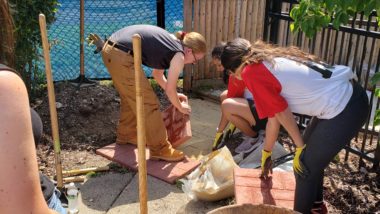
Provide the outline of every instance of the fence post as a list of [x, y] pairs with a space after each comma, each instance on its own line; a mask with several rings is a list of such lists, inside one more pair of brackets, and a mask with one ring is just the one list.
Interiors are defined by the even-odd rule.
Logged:
[[165, 29], [165, 0], [156, 0], [157, 6], [156, 5], [157, 9], [157, 26], [161, 27], [161, 28]]

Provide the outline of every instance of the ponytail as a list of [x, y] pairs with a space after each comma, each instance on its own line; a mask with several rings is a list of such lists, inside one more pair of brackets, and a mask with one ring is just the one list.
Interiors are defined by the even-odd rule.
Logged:
[[182, 44], [187, 47], [193, 50], [195, 54], [196, 53], [206, 53], [206, 41], [204, 37], [200, 34], [196, 32], [189, 32], [189, 33], [182, 31], [178, 31], [175, 35], [180, 41], [181, 39]]
[[182, 41], [184, 40], [185, 36], [187, 33], [188, 32], [183, 31], [179, 31], [175, 33], [176, 38]]

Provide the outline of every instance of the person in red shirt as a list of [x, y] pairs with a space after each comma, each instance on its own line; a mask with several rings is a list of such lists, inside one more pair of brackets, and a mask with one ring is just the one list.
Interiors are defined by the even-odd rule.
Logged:
[[230, 121], [231, 123], [225, 137], [228, 138], [234, 131], [237, 126], [246, 136], [246, 140], [241, 143], [235, 150], [238, 153], [245, 152], [249, 152], [251, 147], [259, 140], [258, 132], [264, 129], [266, 124], [266, 119], [258, 119], [254, 103], [252, 98], [252, 94], [247, 90], [242, 82], [227, 72], [221, 64], [220, 57], [224, 48], [227, 43], [219, 43], [212, 51], [212, 63], [216, 66], [217, 72], [223, 72], [223, 82], [228, 85], [228, 90], [223, 91], [220, 96], [222, 113], [213, 144], [213, 151], [222, 145], [221, 142], [224, 135], [224, 131]]
[[[262, 152], [262, 178], [267, 178], [272, 166], [271, 152], [279, 133], [280, 125], [285, 128], [296, 146], [296, 150], [293, 164], [296, 180], [295, 200], [294, 209], [302, 213], [326, 211], [323, 206], [323, 184], [324, 170], [339, 151], [356, 135], [367, 119], [369, 111], [368, 98], [364, 89], [353, 80], [354, 74], [349, 67], [341, 65], [329, 66], [320, 61], [314, 56], [304, 52], [295, 47], [278, 47], [259, 41], [252, 44], [246, 40], [239, 37], [227, 43], [221, 57], [223, 67], [236, 75], [253, 94], [259, 118], [269, 117], [266, 127], [266, 136], [264, 142], [264, 148]], [[302, 136], [292, 113], [296, 113], [311, 116], [312, 120]]]

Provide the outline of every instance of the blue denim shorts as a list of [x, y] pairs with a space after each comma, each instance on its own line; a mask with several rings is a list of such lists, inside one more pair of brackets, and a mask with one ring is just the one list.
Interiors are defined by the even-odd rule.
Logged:
[[52, 196], [50, 198], [47, 202], [49, 208], [56, 211], [57, 212], [61, 214], [67, 214], [65, 207], [64, 209], [59, 198], [61, 194], [59, 190], [57, 189], [55, 189]]

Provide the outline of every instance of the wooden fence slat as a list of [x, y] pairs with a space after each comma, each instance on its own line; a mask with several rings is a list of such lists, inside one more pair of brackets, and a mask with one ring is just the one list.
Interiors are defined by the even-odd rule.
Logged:
[[[194, 0], [194, 26], [193, 31], [195, 31], [201, 33], [200, 30], [200, 4], [199, 0]], [[193, 79], [194, 81], [199, 79], [200, 73], [199, 63], [195, 63], [197, 64], [193, 65]]]
[[256, 39], [263, 39], [263, 30], [265, 14], [265, 9], [266, 1], [264, 0], [259, 0], [259, 7], [257, 19], [258, 20], [257, 22]]
[[252, 23], [250, 39], [249, 40], [253, 42], [257, 39], [256, 34], [257, 33], [256, 31], [258, 30], [257, 25], [258, 19], [257, 21], [259, 6], [259, 1], [261, 0], [254, 0], [252, 15]]
[[234, 34], [235, 32], [235, 21], [236, 13], [235, 15], [237, 1], [235, 0], [230, 0], [229, 15], [228, 32], [228, 40], [231, 40], [235, 38]]
[[229, 14], [230, 0], [225, 0], [225, 4], [223, 16], [224, 21], [223, 22], [223, 29], [222, 40], [227, 42], [228, 40], [228, 36], [229, 20]]
[[[200, 12], [201, 10], [200, 17], [200, 32], [202, 35], [206, 37], [206, 40], [210, 38], [207, 37], [206, 30], [206, 0], [200, 0]], [[199, 78], [204, 79], [205, 79], [205, 62], [204, 60], [200, 60], [202, 61], [198, 62], [199, 66]]]
[[252, 42], [251, 39], [251, 32], [253, 28], [252, 27], [253, 14], [253, 8], [254, 0], [248, 0], [247, 9], [247, 13], [246, 24], [245, 31], [246, 29], [245, 35], [244, 37]]
[[212, 16], [211, 25], [211, 39], [210, 46], [207, 53], [206, 54], [210, 72], [209, 71], [210, 77], [210, 78], [214, 78], [217, 77], [216, 70], [215, 66], [212, 65], [212, 59], [211, 54], [209, 54], [215, 45], [216, 45], [217, 41], [218, 27], [217, 22], [218, 24], [218, 4], [219, 0], [212, 0], [212, 9], [211, 18]]
[[216, 35], [217, 33], [216, 40], [216, 44], [217, 44], [222, 41], [223, 41], [223, 35], [222, 37], [223, 31], [223, 27], [224, 11], [224, 7], [225, 1], [223, 0], [217, 0], [217, 30]]
[[[184, 25], [183, 28], [185, 32], [189, 32], [192, 31], [192, 25], [191, 27], [192, 19], [192, 0], [183, 0], [184, 21]], [[191, 81], [192, 73], [192, 69], [191, 65], [187, 65], [184, 69], [184, 77], [183, 88], [185, 92], [187, 92], [191, 90], [192, 83]]]
[[[212, 37], [211, 33], [212, 29], [212, 0], [205, 0], [206, 2], [206, 12], [205, 16], [206, 26], [206, 38], [208, 38], [206, 41], [207, 46], [207, 50], [209, 50], [211, 47]], [[206, 55], [202, 61], [204, 61], [204, 72], [205, 76], [203, 76], [207, 79], [210, 78], [210, 72], [209, 65], [210, 61], [207, 55]]]
[[242, 0], [240, 10], [240, 18], [239, 22], [240, 24], [239, 37], [246, 38], [246, 26], [247, 10], [247, 0]]

